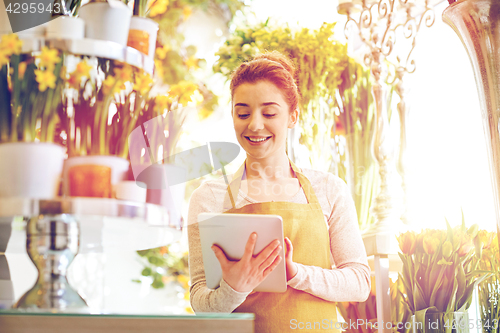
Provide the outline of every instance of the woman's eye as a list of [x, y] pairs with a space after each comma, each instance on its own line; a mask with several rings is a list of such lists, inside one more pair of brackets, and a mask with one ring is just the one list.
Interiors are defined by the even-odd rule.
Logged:
[[237, 116], [241, 119], [244, 119], [248, 117], [250, 115], [248, 114], [240, 114]]
[[264, 116], [271, 118], [272, 117], [276, 116], [276, 114], [264, 114]]

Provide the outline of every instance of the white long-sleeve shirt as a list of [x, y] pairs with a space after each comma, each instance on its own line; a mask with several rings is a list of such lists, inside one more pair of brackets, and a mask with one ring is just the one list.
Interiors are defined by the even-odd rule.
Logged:
[[[366, 301], [370, 291], [370, 269], [367, 262], [366, 253], [359, 229], [355, 207], [347, 186], [341, 179], [329, 173], [308, 169], [302, 169], [302, 173], [308, 178], [321, 206], [329, 232], [332, 269], [324, 269], [319, 267], [297, 264], [298, 270], [297, 275], [288, 281], [289, 287], [306, 292], [326, 300], [338, 302], [351, 301]], [[232, 312], [244, 301], [249, 293], [243, 293], [233, 290], [223, 279], [219, 288], [214, 290], [207, 288], [206, 284], [197, 218], [198, 214], [203, 212], [222, 213], [224, 197], [227, 190], [227, 186], [222, 177], [217, 180], [204, 182], [192, 195], [189, 203], [188, 224], [189, 250], [189, 265], [191, 281], [190, 297], [192, 308], [197, 312]], [[236, 203], [236, 209], [257, 202], [246, 196], [240, 189]], [[306, 204], [307, 200], [302, 189], [289, 202]]]

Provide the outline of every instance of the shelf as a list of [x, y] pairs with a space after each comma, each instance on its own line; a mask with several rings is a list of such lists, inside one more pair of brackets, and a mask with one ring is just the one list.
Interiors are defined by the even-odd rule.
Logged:
[[3, 332], [29, 333], [33, 332], [42, 333], [58, 333], [67, 332], [78, 333], [82, 332], [109, 333], [119, 332], [140, 333], [172, 332], [179, 333], [187, 332], [212, 333], [225, 333], [234, 332], [249, 333], [254, 332], [254, 314], [246, 313], [212, 313], [192, 315], [170, 315], [164, 314], [160, 315], [106, 314], [93, 315], [85, 314], [57, 313], [44, 312], [28, 313], [17, 310], [0, 310], [0, 326]]
[[[125, 250], [140, 250], [167, 245], [181, 238], [181, 226], [170, 221], [168, 212], [163, 206], [102, 198], [60, 198], [52, 200], [47, 200], [24, 198], [1, 198], [0, 203], [0, 227], [6, 228], [10, 224], [12, 232], [8, 239], [0, 238], [2, 242], [7, 241], [5, 253], [26, 253], [26, 221], [16, 217], [29, 217], [43, 215], [55, 215], [68, 214], [73, 216], [80, 224], [80, 253], [99, 252], [113, 252]], [[5, 244], [0, 244], [0, 248], [5, 248]]]
[[144, 70], [147, 73], [152, 74], [154, 70], [154, 60], [148, 56], [135, 49], [130, 47], [126, 47], [114, 42], [84, 38], [85, 39], [52, 39], [39, 37], [41, 38], [22, 38], [23, 44], [22, 49], [22, 53], [28, 53], [41, 51], [44, 46], [58, 49], [76, 55], [104, 58], [123, 62]]

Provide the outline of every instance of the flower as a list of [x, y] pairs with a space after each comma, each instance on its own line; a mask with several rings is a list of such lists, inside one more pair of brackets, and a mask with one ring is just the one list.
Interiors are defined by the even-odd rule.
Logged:
[[171, 49], [169, 45], [166, 44], [161, 47], [156, 49], [156, 54], [158, 58], [162, 60], [165, 59], [168, 52]]
[[401, 234], [398, 238], [399, 247], [404, 254], [411, 255], [414, 253], [416, 245], [416, 237], [414, 232], [408, 232]]
[[35, 70], [36, 81], [39, 83], [39, 90], [42, 92], [46, 90], [48, 88], [55, 89], [56, 77], [52, 71], [46, 70]]
[[116, 93], [120, 90], [117, 84], [117, 81], [115, 77], [111, 75], [108, 75], [104, 81], [103, 84], [103, 91], [105, 95], [108, 95], [112, 93]]
[[89, 77], [90, 75], [90, 71], [92, 68], [92, 66], [88, 64], [86, 60], [85, 61], [79, 62], [76, 66], [76, 68], [74, 72], [73, 73], [81, 77]]
[[150, 17], [154, 17], [162, 14], [166, 12], [169, 2], [168, 0], [156, 0], [151, 6], [149, 15]]
[[482, 230], [478, 232], [478, 236], [484, 250], [489, 249], [492, 243], [492, 241], [495, 235], [495, 233], [491, 232], [492, 233], [485, 231], [487, 230]]
[[58, 50], [54, 49], [49, 49], [48, 47], [44, 46], [42, 49], [41, 53], [36, 56], [36, 58], [39, 62], [39, 66], [48, 70], [53, 70], [55, 66], [55, 64], [61, 61], [61, 59], [58, 55]]
[[185, 20], [186, 20], [191, 16], [192, 12], [192, 10], [190, 6], [184, 6], [183, 11], [183, 15]]
[[155, 112], [159, 114], [161, 114], [165, 112], [165, 110], [169, 111], [168, 110], [170, 102], [169, 98], [167, 96], [163, 95], [157, 95], [155, 99]]
[[13, 54], [17, 54], [16, 55], [21, 53], [22, 46], [22, 42], [18, 37], [16, 34], [6, 34], [8, 35], [3, 35], [0, 42], [0, 48], [3, 52], [9, 56]]
[[194, 68], [195, 70], [198, 66], [198, 59], [194, 56], [190, 56], [185, 62], [185, 63], [188, 68], [189, 69]]
[[147, 74], [140, 74], [136, 75], [135, 80], [134, 87], [133, 89], [137, 91], [143, 96], [145, 96], [150, 90], [153, 84], [153, 80], [150, 75], [146, 73]]

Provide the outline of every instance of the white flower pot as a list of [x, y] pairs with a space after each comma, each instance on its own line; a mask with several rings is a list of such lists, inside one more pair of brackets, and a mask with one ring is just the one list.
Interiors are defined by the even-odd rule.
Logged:
[[61, 146], [50, 143], [34, 143], [14, 142], [0, 144], [0, 197], [25, 197], [47, 199], [53, 198], [58, 195], [61, 173], [66, 150]]
[[85, 21], [85, 38], [104, 40], [115, 42], [125, 47], [127, 44], [128, 33], [132, 14], [132, 10], [126, 5], [123, 2], [115, 0], [109, 0], [106, 2], [93, 2], [82, 6], [79, 10], [79, 17]]
[[47, 23], [46, 32], [46, 37], [49, 38], [74, 39], [80, 39], [84, 38], [85, 28], [85, 21], [80, 18], [69, 16], [60, 16]]
[[111, 168], [111, 184], [113, 187], [125, 178], [127, 172], [129, 167], [129, 161], [123, 158], [115, 156], [97, 155], [93, 155], [89, 156], [77, 156], [68, 158], [64, 163], [63, 176], [63, 195], [68, 196], [70, 195], [69, 180], [69, 170], [73, 167], [79, 165], [95, 165], [106, 166]]
[[[159, 24], [151, 19], [137, 16], [133, 16], [131, 19], [130, 24], [128, 39], [127, 45], [135, 48], [152, 58], [154, 58], [154, 55], [156, 47], [156, 41], [159, 28]], [[146, 39], [145, 41], [141, 39]]]

